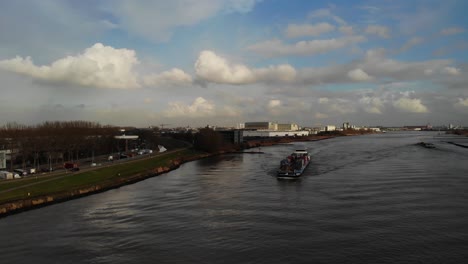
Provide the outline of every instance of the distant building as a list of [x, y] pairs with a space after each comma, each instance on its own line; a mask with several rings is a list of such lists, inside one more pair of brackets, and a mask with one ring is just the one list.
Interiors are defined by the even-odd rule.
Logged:
[[295, 131], [299, 130], [299, 126], [297, 124], [293, 123], [289, 124], [280, 124], [276, 125], [278, 126], [278, 131]]
[[343, 130], [347, 130], [352, 128], [351, 127], [349, 123], [350, 122], [347, 122], [343, 123], [343, 127], [342, 125]]
[[278, 130], [278, 124], [273, 122], [247, 122], [244, 124], [244, 128], [248, 130], [274, 130], [272, 131]]
[[428, 129], [427, 125], [422, 125], [420, 126], [404, 126], [403, 129], [406, 130], [413, 130], [415, 131], [428, 130]]
[[243, 132], [243, 136], [244, 138], [251, 137], [277, 137], [298, 136], [307, 136], [309, 135], [309, 131], [275, 131], [259, 130], [253, 131], [255, 130], [245, 130], [241, 132]]
[[335, 131], [336, 130], [336, 126], [332, 125], [328, 125], [326, 126], [325, 127], [325, 131]]

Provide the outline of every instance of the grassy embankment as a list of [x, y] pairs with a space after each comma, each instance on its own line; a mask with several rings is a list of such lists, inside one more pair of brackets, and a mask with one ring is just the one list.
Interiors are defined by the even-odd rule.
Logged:
[[37, 178], [33, 177], [21, 180], [5, 181], [0, 183], [0, 204], [12, 201], [36, 197], [44, 195], [48, 195], [85, 187], [97, 184], [104, 184], [126, 179], [135, 175], [144, 173], [147, 175], [154, 173], [154, 169], [160, 167], [171, 167], [176, 160], [180, 161], [192, 159], [204, 154], [191, 149], [186, 149], [176, 152], [159, 155], [152, 158], [142, 160], [138, 160], [126, 163], [100, 168], [93, 170], [84, 172], [61, 174], [49, 177], [41, 176]]

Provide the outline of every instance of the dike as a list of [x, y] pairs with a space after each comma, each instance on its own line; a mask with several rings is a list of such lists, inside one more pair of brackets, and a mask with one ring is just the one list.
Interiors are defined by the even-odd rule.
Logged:
[[68, 191], [33, 197], [32, 198], [13, 201], [0, 204], [0, 218], [10, 215], [46, 206], [71, 200], [117, 188], [134, 183], [169, 172], [178, 168], [185, 163], [221, 154], [222, 153], [217, 153], [213, 154], [202, 154], [195, 156], [173, 160], [169, 166], [160, 167], [156, 167], [149, 171], [136, 174], [126, 177], [114, 180], [72, 189]]

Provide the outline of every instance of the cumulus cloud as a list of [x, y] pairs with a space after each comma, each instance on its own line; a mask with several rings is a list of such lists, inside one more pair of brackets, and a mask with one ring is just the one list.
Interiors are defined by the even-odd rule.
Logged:
[[[415, 61], [404, 61], [388, 58], [384, 49], [368, 50], [363, 58], [355, 60], [349, 63], [341, 64], [336, 64], [329, 66], [304, 68], [297, 70], [296, 83], [307, 85], [318, 85], [334, 83], [350, 83], [350, 78], [354, 81], [364, 81], [372, 79], [376, 81], [383, 80], [401, 81], [414, 80], [425, 80], [429, 77], [434, 80], [448, 74], [456, 75], [459, 70], [460, 74], [463, 70], [456, 68], [451, 70], [453, 61], [446, 59]], [[456, 86], [465, 84], [461, 78], [451, 78], [451, 82], [459, 82]]]
[[206, 50], [201, 52], [195, 64], [195, 69], [198, 76], [205, 80], [217, 83], [240, 84], [252, 83], [255, 82], [255, 78], [254, 74], [251, 69], [244, 65], [240, 64], [232, 64], [228, 62], [225, 58], [219, 56], [211, 51]]
[[359, 68], [352, 70], [347, 73], [349, 74], [347, 74], [350, 79], [354, 81], [367, 81], [373, 78], [366, 73], [366, 72]]
[[326, 114], [330, 115], [343, 114], [347, 114], [355, 112], [356, 110], [353, 104], [353, 102], [347, 99], [340, 98], [336, 98], [320, 97], [318, 101], [320, 105], [321, 112], [326, 112]]
[[457, 108], [462, 109], [468, 109], [468, 98], [462, 99], [464, 98], [458, 98], [458, 102], [453, 105]]
[[212, 116], [215, 112], [215, 106], [213, 102], [208, 101], [202, 97], [197, 97], [193, 102], [193, 103], [188, 105], [182, 102], [169, 102], [169, 108], [165, 112], [166, 117], [203, 117]]
[[447, 36], [448, 35], [453, 35], [457, 34], [462, 33], [465, 31], [463, 28], [459, 27], [448, 27], [450, 28], [445, 28], [440, 31], [440, 34], [443, 35]]
[[274, 100], [270, 100], [268, 103], [268, 107], [271, 108], [277, 107], [282, 105], [281, 100], [275, 99]]
[[270, 66], [266, 68], [263, 68], [253, 69], [253, 71], [257, 79], [261, 81], [273, 81], [277, 80], [285, 82], [291, 81], [295, 80], [296, 74], [296, 70], [291, 65], [287, 64], [281, 64], [283, 65]]
[[192, 83], [192, 77], [188, 74], [181, 70], [177, 68], [174, 68], [169, 71], [165, 71], [161, 73], [157, 74], [152, 74], [144, 77], [144, 83], [146, 86], [150, 86], [173, 85], [188, 85]]
[[324, 119], [328, 118], [328, 115], [320, 112], [318, 112], [314, 114], [314, 117], [317, 119]]
[[447, 74], [450, 75], [455, 76], [460, 74], [460, 69], [453, 67], [445, 67], [442, 71]]
[[45, 81], [56, 83], [66, 83], [90, 87], [123, 89], [139, 87], [136, 75], [133, 70], [134, 66], [139, 63], [134, 50], [124, 49], [118, 49], [98, 43], [88, 48], [81, 54], [74, 56], [69, 56], [58, 60], [47, 66], [36, 66], [30, 57], [23, 58], [17, 57], [13, 59], [0, 61], [0, 68]]
[[383, 38], [388, 38], [390, 37], [389, 28], [379, 25], [369, 25], [366, 29], [364, 33], [377, 35]]
[[201, 52], [195, 64], [195, 70], [198, 77], [206, 81], [217, 83], [232, 84], [246, 84], [267, 81], [289, 81], [294, 80], [296, 73], [295, 69], [289, 65], [284, 65], [272, 66], [265, 68], [252, 69], [242, 64], [235, 64], [231, 63], [223, 57], [219, 56], [212, 51], [205, 50]]
[[420, 99], [412, 99], [407, 97], [403, 97], [393, 102], [393, 106], [397, 109], [404, 112], [417, 113], [427, 113], [429, 112], [426, 106], [422, 104], [422, 103]]
[[285, 35], [290, 38], [293, 38], [305, 36], [318, 36], [324, 33], [326, 33], [335, 30], [335, 26], [332, 25], [328, 23], [322, 22], [323, 23], [313, 24], [315, 25], [309, 24], [289, 24], [286, 30], [285, 31]]
[[329, 102], [329, 99], [326, 97], [321, 97], [320, 99], [319, 97], [319, 102], [320, 104], [324, 104]]
[[415, 79], [424, 78], [428, 73], [435, 72], [439, 72], [444, 68], [450, 65], [453, 61], [449, 60], [431, 60], [412, 62], [400, 61], [392, 59], [386, 57], [386, 53], [384, 49], [368, 50], [363, 60], [363, 61], [358, 63], [363, 67], [360, 67], [372, 76], [392, 78], [400, 80]]
[[359, 100], [359, 104], [361, 105], [365, 112], [373, 114], [382, 114], [383, 108], [384, 110], [384, 104], [382, 100], [380, 98], [376, 97], [365, 96], [360, 99]]
[[286, 56], [291, 55], [310, 55], [321, 54], [346, 47], [346, 46], [362, 42], [366, 40], [363, 36], [347, 36], [347, 37], [327, 39], [317, 40], [304, 41], [300, 41], [294, 44], [286, 44], [281, 41], [277, 39], [265, 41], [249, 46], [247, 49], [254, 52], [266, 57]]

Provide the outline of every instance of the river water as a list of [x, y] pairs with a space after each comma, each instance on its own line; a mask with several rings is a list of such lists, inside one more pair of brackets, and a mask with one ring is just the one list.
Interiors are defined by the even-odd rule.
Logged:
[[[427, 132], [395, 132], [383, 134], [335, 138], [327, 140], [262, 147], [263, 154], [232, 154], [191, 162], [170, 173], [99, 194], [26, 212], [0, 219], [0, 263], [462, 263], [468, 259], [468, 149], [445, 143], [451, 140], [468, 146], [468, 139]], [[312, 155], [312, 162], [299, 181], [278, 181], [274, 176], [280, 160], [297, 148], [307, 148]], [[435, 143], [436, 149], [428, 149], [414, 144], [421, 141]]]

